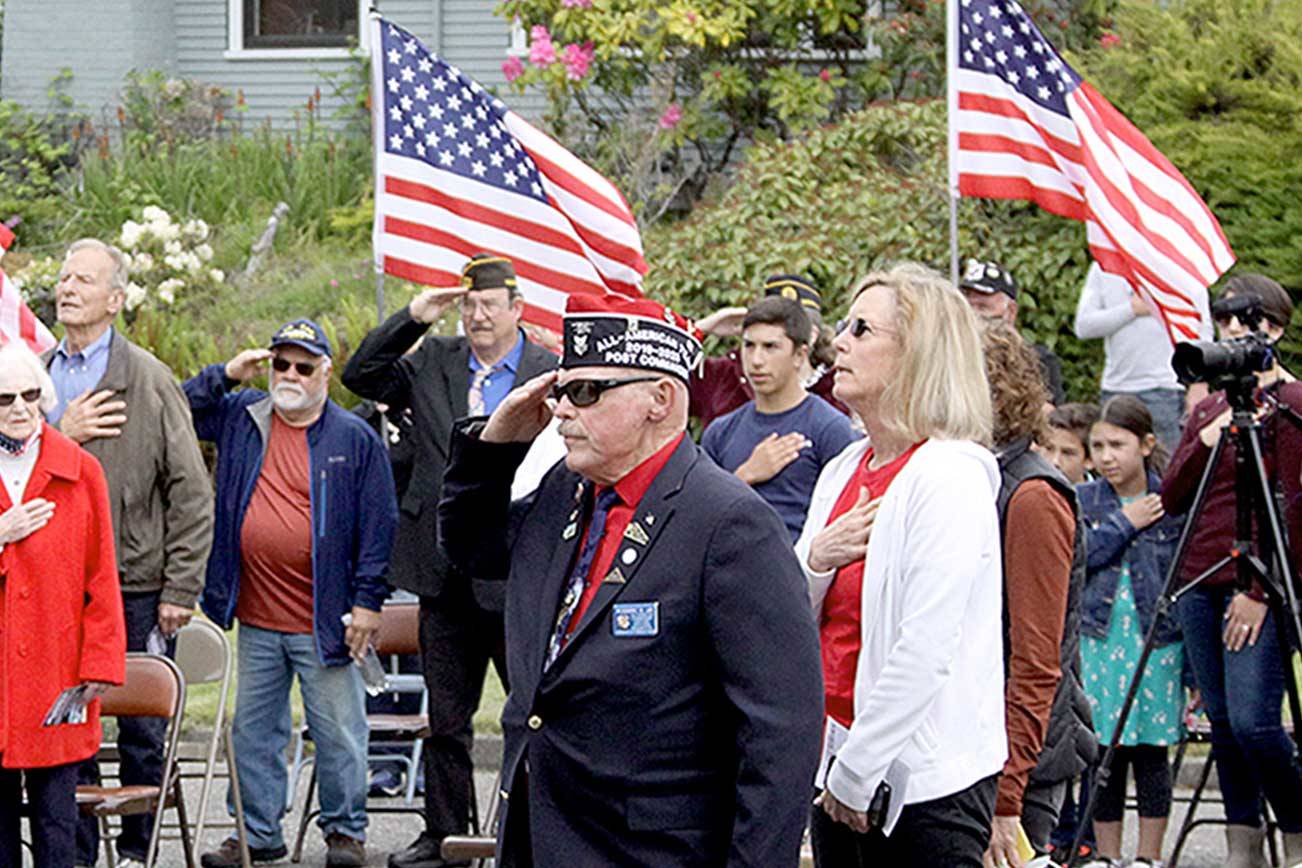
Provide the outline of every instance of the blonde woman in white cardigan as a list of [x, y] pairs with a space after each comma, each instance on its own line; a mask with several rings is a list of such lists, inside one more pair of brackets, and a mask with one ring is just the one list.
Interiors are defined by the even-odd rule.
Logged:
[[[816, 863], [827, 868], [846, 865], [980, 867], [990, 836], [997, 776], [1005, 761], [1000, 543], [995, 501], [1001, 477], [990, 451], [991, 409], [976, 318], [958, 291], [941, 276], [921, 266], [908, 264], [862, 278], [856, 285], [848, 323], [836, 339], [835, 394], [862, 418], [868, 437], [852, 445], [822, 470], [796, 551], [807, 574], [822, 636], [828, 737], [811, 824]], [[892, 804], [879, 815], [873, 800], [887, 778], [894, 787], [888, 801], [903, 811], [888, 830]]]

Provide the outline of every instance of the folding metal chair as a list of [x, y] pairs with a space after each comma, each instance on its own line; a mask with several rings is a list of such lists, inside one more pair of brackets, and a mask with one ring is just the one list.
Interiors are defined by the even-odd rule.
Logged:
[[[421, 760], [424, 739], [428, 734], [428, 696], [422, 675], [391, 674], [386, 677], [385, 692], [421, 693], [420, 710], [414, 714], [372, 714], [367, 717], [372, 743], [411, 743], [411, 751], [406, 757], [392, 754], [370, 755], [368, 759], [403, 762], [408, 768], [407, 784], [403, 806], [367, 806], [368, 813], [423, 813], [423, 807], [413, 805], [415, 783]], [[386, 604], [381, 611], [381, 624], [374, 641], [377, 654], [384, 657], [419, 653], [419, 605], [415, 603]], [[296, 863], [300, 861], [307, 829], [312, 819], [320, 813], [319, 807], [312, 807], [317, 781], [317, 765], [311, 761], [312, 769], [291, 860]], [[298, 774], [309, 761], [304, 760], [304, 743], [311, 737], [305, 725], [299, 731], [290, 791], [292, 798]]]
[[[126, 656], [126, 676], [124, 684], [110, 688], [101, 699], [101, 715], [107, 717], [127, 717], [138, 716], [167, 718], [168, 724], [165, 739], [162, 777], [158, 785], [81, 786], [76, 789], [80, 813], [98, 818], [109, 868], [116, 868], [117, 859], [110, 832], [108, 817], [153, 813], [154, 823], [145, 862], [146, 868], [152, 868], [157, 861], [162, 823], [166, 808], [175, 808], [180, 826], [186, 864], [192, 868], [194, 864], [182, 791], [176, 773], [176, 758], [185, 702], [185, 681], [180, 669], [167, 657], [129, 652]], [[101, 748], [100, 757], [107, 761], [116, 761], [117, 750], [109, 745]]]
[[[227, 708], [233, 664], [230, 644], [224, 632], [207, 619], [195, 618], [177, 633], [175, 660], [185, 678], [188, 689], [201, 684], [218, 684], [217, 706], [210, 736], [206, 741], [198, 744], [182, 743], [178, 750], [178, 779], [183, 780], [202, 780], [197, 816], [191, 832], [195, 857], [201, 852], [205, 830], [209, 828], [234, 828], [240, 845], [243, 864], [250, 867], [242, 801], [238, 787], [238, 775], [231, 747]], [[209, 822], [208, 811], [215, 777], [227, 777], [231, 784], [236, 820]], [[227, 772], [219, 774], [217, 770], [217, 756], [220, 748]], [[185, 771], [186, 766], [199, 767], [199, 771]]]

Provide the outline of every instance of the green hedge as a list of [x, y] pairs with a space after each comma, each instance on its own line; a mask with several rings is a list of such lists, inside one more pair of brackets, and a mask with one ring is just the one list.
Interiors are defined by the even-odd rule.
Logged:
[[[734, 185], [718, 199], [701, 206], [687, 221], [649, 233], [645, 242], [652, 267], [645, 289], [698, 316], [724, 305], [749, 303], [766, 275], [780, 270], [810, 273], [823, 290], [830, 320], [844, 312], [848, 287], [863, 273], [894, 261], [917, 260], [948, 272], [948, 208], [945, 196], [945, 107], [942, 102], [892, 103], [877, 105], [797, 142], [753, 147]], [[1022, 286], [1022, 324], [1032, 336], [1056, 350], [1063, 359], [1070, 392], [1077, 397], [1093, 393], [1102, 353], [1097, 342], [1081, 343], [1071, 336], [1071, 312], [1089, 262], [1082, 225], [1050, 216], [1027, 204], [963, 199], [960, 209], [960, 255], [994, 259], [1009, 267]]]
[[[646, 289], [698, 316], [725, 304], [747, 304], [766, 274], [780, 270], [807, 271], [823, 287], [833, 319], [845, 309], [845, 289], [863, 272], [891, 261], [911, 259], [948, 271], [948, 215], [945, 197], [945, 106], [936, 102], [879, 104], [797, 141], [752, 147], [732, 186], [679, 223], [652, 230], [645, 239], [651, 268]], [[1241, 263], [1236, 268], [1265, 272], [1296, 293], [1302, 281], [1302, 99], [1302, 0], [1191, 0], [1163, 9], [1140, 3], [1125, 4], [1114, 23], [1115, 35], [1071, 62], [1170, 157], [1215, 211]], [[1046, 214], [1024, 203], [964, 199], [960, 208], [960, 255], [998, 260], [1011, 270], [1023, 288], [1021, 324], [1027, 333], [1062, 356], [1069, 395], [1080, 400], [1096, 394], [1102, 342], [1077, 340], [1071, 331], [1075, 305], [1089, 260], [1083, 225]], [[1295, 354], [1302, 344], [1286, 344]]]

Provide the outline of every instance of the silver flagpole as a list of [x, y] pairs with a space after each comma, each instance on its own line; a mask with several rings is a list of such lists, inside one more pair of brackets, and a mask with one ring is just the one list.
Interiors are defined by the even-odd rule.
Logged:
[[383, 112], [383, 86], [379, 64], [375, 57], [382, 44], [382, 22], [377, 2], [371, 1], [369, 10], [368, 43], [366, 47], [371, 56], [371, 85], [373, 156], [373, 177], [376, 188], [374, 197], [377, 215], [373, 223], [373, 266], [376, 276], [377, 325], [383, 323], [385, 316], [384, 289], [384, 271], [382, 259], [378, 255], [382, 228], [379, 216], [379, 157], [383, 144], [385, 118]]
[[[371, 53], [371, 82], [373, 153], [373, 176], [376, 189], [375, 197], [377, 216], [373, 225], [373, 267], [375, 274], [375, 287], [377, 318], [377, 327], [385, 321], [385, 295], [384, 291], [385, 275], [382, 261], [377, 255], [381, 228], [378, 216], [379, 156], [383, 143], [383, 96], [380, 67], [376, 60], [376, 54], [382, 45], [381, 18], [378, 8], [378, 0], [372, 0], [369, 10], [368, 49]], [[390, 447], [393, 428], [385, 413], [381, 413], [381, 438], [386, 448]]]
[[949, 207], [950, 275], [953, 284], [957, 287], [959, 279], [958, 199], [957, 134], [956, 116], [958, 108], [958, 84], [956, 76], [958, 53], [958, 7], [955, 0], [949, 0], [946, 5], [946, 72], [947, 106], [947, 193]]

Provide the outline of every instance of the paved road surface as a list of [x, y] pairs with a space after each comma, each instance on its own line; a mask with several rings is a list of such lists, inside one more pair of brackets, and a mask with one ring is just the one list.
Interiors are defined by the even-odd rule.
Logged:
[[[377, 814], [372, 816], [368, 844], [368, 866], [385, 866], [388, 854], [405, 846], [424, 828], [418, 815], [410, 814], [392, 815]], [[1180, 863], [1183, 868], [1220, 868], [1224, 860], [1223, 833], [1219, 827], [1204, 827], [1194, 832]], [[325, 847], [319, 830], [313, 825], [308, 829], [302, 864], [306, 866], [324, 866]], [[300, 784], [294, 808], [286, 818], [285, 831], [287, 845], [292, 846], [306, 792], [306, 774]], [[159, 866], [184, 866], [185, 862], [178, 841], [164, 841]], [[224, 800], [225, 783], [219, 781], [208, 814], [212, 820], [225, 818]], [[494, 783], [493, 772], [476, 774], [476, 788], [482, 804]], [[195, 781], [186, 786], [187, 803], [193, 811], [198, 808], [199, 786]], [[205, 833], [204, 850], [216, 847], [227, 832], [212, 830]], [[1134, 846], [1135, 820], [1128, 816], [1126, 839], [1130, 848]], [[1175, 817], [1183, 817], [1184, 805], [1176, 804]], [[399, 800], [382, 800], [375, 804], [400, 804]], [[1175, 836], [1173, 829], [1168, 836], [1168, 849]], [[278, 864], [291, 865], [288, 859]]]

